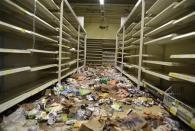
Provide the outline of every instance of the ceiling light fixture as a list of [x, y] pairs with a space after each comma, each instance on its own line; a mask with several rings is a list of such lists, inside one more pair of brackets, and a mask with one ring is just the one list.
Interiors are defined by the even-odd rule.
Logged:
[[98, 0], [100, 1], [100, 5], [104, 5], [104, 0]]

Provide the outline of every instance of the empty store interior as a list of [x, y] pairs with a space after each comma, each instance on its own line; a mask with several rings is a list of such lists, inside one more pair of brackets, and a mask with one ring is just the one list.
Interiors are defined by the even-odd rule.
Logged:
[[[24, 130], [41, 131], [64, 130], [95, 131], [120, 131], [127, 130], [162, 131], [177, 130], [186, 131], [195, 130], [195, 60], [195, 0], [1, 0], [0, 5], [0, 130], [11, 131], [20, 131]], [[88, 118], [78, 118], [79, 110], [83, 111], [85, 116], [92, 104], [93, 110]], [[27, 107], [35, 111], [33, 118], [28, 116]], [[54, 107], [49, 101], [55, 96]], [[152, 112], [156, 109], [161, 115], [154, 115]], [[39, 104], [43, 99], [46, 101], [44, 107]], [[18, 110], [26, 110], [25, 113], [19, 115]], [[63, 115], [63, 119], [58, 123], [58, 117]], [[76, 105], [76, 112], [69, 114]], [[96, 117], [92, 114], [96, 111], [100, 112]], [[68, 104], [61, 104], [66, 99]], [[72, 107], [65, 107], [73, 102]], [[101, 111], [108, 111], [106, 116]], [[114, 115], [114, 113], [118, 114], [120, 120]], [[61, 110], [56, 112], [60, 104]], [[112, 102], [104, 102], [109, 99]], [[64, 108], [69, 111], [65, 113]], [[51, 107], [56, 109], [51, 111]], [[124, 125], [123, 121], [127, 121]], [[103, 109], [108, 106], [108, 109]], [[34, 121], [29, 122], [29, 119]], [[151, 98], [153, 101], [151, 105]]]

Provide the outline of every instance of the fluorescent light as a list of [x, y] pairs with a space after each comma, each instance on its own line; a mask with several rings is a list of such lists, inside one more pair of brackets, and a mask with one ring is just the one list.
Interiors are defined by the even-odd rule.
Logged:
[[100, 1], [100, 5], [104, 5], [104, 0], [98, 0]]

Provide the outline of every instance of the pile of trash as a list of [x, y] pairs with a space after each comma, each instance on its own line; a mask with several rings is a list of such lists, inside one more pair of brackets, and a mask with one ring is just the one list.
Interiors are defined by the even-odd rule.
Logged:
[[47, 89], [43, 97], [31, 103], [27, 103], [20, 106], [15, 112], [4, 118], [1, 127], [4, 130], [13, 131], [17, 130], [41, 131], [58, 130], [62, 131], [67, 130], [90, 131], [120, 131], [129, 130], [162, 131], [181, 130], [178, 122], [172, 119], [168, 112], [148, 93], [137, 89], [127, 78], [123, 76], [111, 67], [98, 67], [94, 68], [87, 67], [80, 69], [79, 73], [73, 75], [60, 84], [58, 84], [52, 89]]

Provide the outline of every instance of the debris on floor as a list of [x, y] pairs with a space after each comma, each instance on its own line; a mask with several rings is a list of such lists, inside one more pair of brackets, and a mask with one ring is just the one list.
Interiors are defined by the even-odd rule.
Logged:
[[43, 97], [31, 103], [27, 103], [22, 105], [14, 112], [10, 115], [4, 118], [1, 127], [3, 130], [14, 131], [22, 130], [37, 131], [67, 130], [90, 131], [114, 131], [141, 130], [148, 131], [152, 130], [159, 131], [181, 130], [178, 122], [172, 119], [168, 113], [153, 96], [146, 92], [137, 89], [126, 77], [122, 76], [112, 67], [101, 67], [93, 68], [87, 67], [81, 69], [78, 74], [75, 74], [65, 80], [62, 84], [58, 84], [51, 90], [47, 89]]

